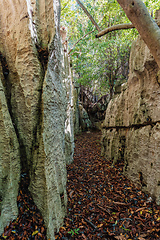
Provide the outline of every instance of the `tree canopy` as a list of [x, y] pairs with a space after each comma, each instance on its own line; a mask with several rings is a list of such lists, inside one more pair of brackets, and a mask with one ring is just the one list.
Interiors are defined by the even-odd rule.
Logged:
[[[89, 86], [96, 92], [102, 95], [108, 92], [112, 95], [115, 84], [119, 84], [127, 80], [128, 74], [128, 68], [129, 54], [132, 41], [137, 37], [138, 33], [136, 29], [133, 29], [111, 32], [98, 39], [94, 36], [100, 31], [118, 24], [131, 23], [123, 10], [116, 0], [86, 0], [81, 2], [95, 21], [100, 29], [98, 29], [84, 11], [78, 4], [79, 0], [62, 0], [61, 15], [61, 25], [66, 27], [68, 36], [67, 37], [69, 49], [69, 54], [71, 57], [72, 65], [77, 77], [78, 82], [83, 85]], [[160, 8], [160, 2], [155, 0], [146, 0], [144, 2], [150, 14], [153, 15], [156, 10]]]

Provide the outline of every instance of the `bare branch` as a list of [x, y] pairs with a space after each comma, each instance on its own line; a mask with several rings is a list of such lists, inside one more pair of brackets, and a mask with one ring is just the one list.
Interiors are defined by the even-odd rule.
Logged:
[[94, 19], [91, 15], [86, 8], [80, 1], [81, 0], [76, 0], [76, 1], [78, 4], [83, 10], [91, 21], [98, 31], [100, 32], [102, 30], [100, 28]]
[[[79, 42], [80, 41], [90, 34], [94, 32], [95, 31], [96, 31], [96, 29], [89, 32], [83, 36], [78, 40], [77, 41], [70, 50], [68, 54], [70, 54], [71, 52], [71, 50], [72, 52], [74, 48]], [[70, 36], [67, 40], [68, 42], [71, 37], [71, 34]], [[102, 24], [101, 26], [102, 28], [104, 24]], [[71, 55], [72, 55], [73, 54], [71, 54]]]
[[63, 11], [69, 2], [71, 0], [68, 0], [64, 7], [63, 8], [62, 10], [61, 8], [61, 13]]
[[120, 24], [109, 27], [103, 30], [96, 35], [96, 38], [98, 38], [110, 32], [117, 30], [121, 30], [135, 28], [133, 24], [129, 23], [125, 23], [127, 24]]
[[70, 50], [68, 54], [69, 55], [76, 45], [83, 39], [87, 36], [95, 31], [96, 30], [93, 30], [89, 32], [80, 38], [73, 46]]
[[69, 55], [71, 56], [75, 53], [80, 54], [82, 53], [78, 51], [76, 51], [71, 54]]

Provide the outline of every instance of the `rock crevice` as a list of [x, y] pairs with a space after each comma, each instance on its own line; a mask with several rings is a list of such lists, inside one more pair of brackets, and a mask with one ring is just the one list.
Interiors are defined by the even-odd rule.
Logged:
[[151, 126], [152, 127], [156, 125], [158, 123], [160, 123], [160, 121], [157, 121], [153, 122], [149, 120], [146, 122], [138, 124], [134, 124], [127, 126], [122, 126], [124, 125], [120, 126], [109, 126], [107, 127], [103, 126], [102, 128], [107, 130], [108, 129], [117, 129], [115, 130], [124, 129], [133, 129], [131, 128], [136, 129], [142, 128], [146, 126]]

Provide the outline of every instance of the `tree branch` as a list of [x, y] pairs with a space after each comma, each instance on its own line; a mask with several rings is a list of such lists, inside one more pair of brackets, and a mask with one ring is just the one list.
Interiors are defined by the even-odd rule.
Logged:
[[[94, 32], [95, 31], [96, 31], [96, 29], [89, 32], [83, 36], [78, 40], [77, 41], [70, 50], [68, 54], [72, 53], [70, 52], [73, 51], [74, 48], [79, 42], [80, 41], [90, 34]], [[69, 40], [71, 37], [71, 36], [67, 39], [68, 42]], [[101, 26], [102, 28], [104, 24], [102, 24]]]
[[91, 15], [86, 8], [80, 1], [81, 0], [76, 0], [76, 1], [78, 4], [83, 10], [91, 21], [98, 31], [100, 32], [102, 30], [100, 28], [94, 19]]
[[94, 32], [96, 30], [93, 30], [89, 32], [80, 38], [73, 46], [68, 53], [68, 55], [69, 55], [76, 45], [83, 39], [88, 35]]
[[157, 63], [160, 68], [160, 30], [158, 26], [154, 20], [153, 20], [148, 11], [144, 3], [140, 0], [117, 0], [117, 1], [121, 6], [126, 14], [128, 18], [133, 24], [136, 28], [144, 41], [150, 50], [150, 51]]
[[96, 35], [96, 38], [98, 38], [105, 35], [106, 34], [113, 31], [118, 30], [126, 29], [135, 28], [133, 24], [131, 23], [127, 23], [125, 24], [120, 24], [109, 27], [103, 30]]
[[71, 0], [68, 0], [64, 7], [63, 8], [62, 10], [61, 8], [61, 13], [63, 11], [69, 2]]

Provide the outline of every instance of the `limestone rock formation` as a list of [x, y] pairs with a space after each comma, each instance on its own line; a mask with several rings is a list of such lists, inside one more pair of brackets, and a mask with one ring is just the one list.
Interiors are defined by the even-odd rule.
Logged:
[[74, 125], [73, 120], [74, 110], [73, 105], [74, 100], [73, 96], [74, 86], [73, 84], [71, 71], [69, 61], [68, 55], [65, 51], [64, 54], [64, 58], [65, 76], [65, 84], [67, 92], [67, 118], [65, 124], [65, 155], [66, 163], [68, 164], [72, 162], [73, 162], [74, 146]]
[[66, 114], [67, 112], [67, 117], [65, 123], [65, 155], [66, 163], [69, 164], [73, 161], [74, 147], [74, 124], [73, 120], [74, 112], [74, 87], [72, 74], [70, 64], [70, 59], [68, 55], [67, 40], [67, 33], [65, 28], [63, 27], [61, 27], [61, 31], [60, 32], [62, 40], [63, 52], [64, 52], [63, 57], [63, 77], [65, 86], [67, 93], [67, 109]]
[[[73, 102], [74, 112], [73, 116], [74, 130], [74, 134], [79, 134], [80, 130], [79, 114], [79, 90], [80, 92], [79, 84], [75, 82], [74, 82], [73, 97]], [[74, 79], [74, 74], [73, 77]]]
[[87, 112], [81, 104], [79, 104], [79, 112], [80, 124], [82, 130], [84, 130], [82, 131], [87, 130], [92, 127], [92, 124], [90, 120]]
[[67, 200], [66, 189], [66, 170], [65, 147], [65, 127], [67, 104], [66, 91], [62, 72], [63, 54], [61, 45], [59, 21], [60, 19], [60, 2], [56, 0], [49, 0], [45, 1], [41, 0], [16, 0], [6, 1], [0, 0], [0, 6], [3, 11], [0, 15], [0, 60], [2, 66], [0, 70], [1, 74], [0, 93], [0, 197], [2, 201], [0, 223], [0, 233], [2, 233], [4, 226], [17, 216], [16, 198], [18, 191], [18, 182], [20, 178], [20, 164], [23, 171], [28, 171], [30, 176], [30, 184], [29, 189], [37, 206], [40, 210], [43, 216], [47, 230], [47, 237], [54, 240], [54, 233], [62, 224], [65, 213]]
[[1, 212], [0, 221], [0, 232], [2, 232], [7, 222], [8, 222], [17, 217], [18, 212], [17, 205], [17, 198], [19, 185], [18, 184], [20, 177], [20, 161], [19, 144], [17, 140], [16, 133], [9, 113], [2, 82], [0, 77], [0, 198], [2, 201], [0, 205], [0, 214]]
[[127, 176], [137, 184], [141, 186], [143, 190], [149, 192], [152, 196], [156, 198], [157, 204], [160, 204], [160, 104], [159, 106], [160, 98], [160, 71], [148, 48], [139, 36], [138, 39], [133, 43], [130, 58], [130, 72], [128, 82], [122, 85], [120, 94], [110, 101], [106, 113], [105, 120], [103, 124], [102, 153], [106, 155], [106, 158], [111, 159], [115, 162], [118, 160], [124, 159], [125, 163], [124, 172]]

